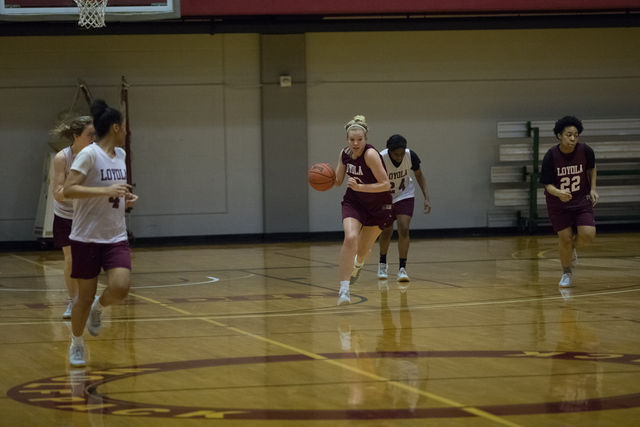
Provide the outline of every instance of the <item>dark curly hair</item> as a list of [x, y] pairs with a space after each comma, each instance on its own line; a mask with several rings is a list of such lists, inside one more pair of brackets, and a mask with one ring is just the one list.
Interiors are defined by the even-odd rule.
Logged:
[[566, 127], [575, 126], [579, 134], [581, 134], [583, 130], [583, 126], [581, 120], [573, 116], [566, 116], [556, 121], [553, 131], [556, 137], [563, 132]]
[[388, 139], [386, 143], [386, 148], [390, 151], [400, 148], [404, 148], [403, 149], [407, 147], [407, 142], [405, 138], [401, 135], [397, 134], [395, 134], [388, 138]]

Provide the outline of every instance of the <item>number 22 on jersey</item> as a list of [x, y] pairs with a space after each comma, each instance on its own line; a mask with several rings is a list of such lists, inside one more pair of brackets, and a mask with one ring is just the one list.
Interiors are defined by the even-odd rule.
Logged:
[[580, 182], [581, 180], [579, 175], [576, 175], [572, 177], [565, 177], [561, 178], [560, 183], [560, 189], [563, 190], [570, 189], [571, 193], [576, 192], [580, 189]]

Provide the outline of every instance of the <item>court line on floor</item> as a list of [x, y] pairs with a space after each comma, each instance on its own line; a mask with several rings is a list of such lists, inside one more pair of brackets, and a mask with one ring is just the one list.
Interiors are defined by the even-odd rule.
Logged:
[[[207, 276], [208, 281], [194, 282], [178, 283], [162, 285], [138, 286], [131, 286], [130, 289], [148, 289], [163, 288], [187, 286], [194, 286], [196, 285], [214, 283], [220, 281], [221, 279], [211, 276]], [[67, 288], [39, 289], [29, 288], [25, 289], [13, 288], [0, 288], [0, 291], [27, 292], [67, 292]], [[47, 266], [41, 263], [13, 254], [10, 255], [21, 260], [38, 266], [47, 269], [59, 272], [64, 274], [64, 270], [56, 267]], [[255, 274], [250, 273], [245, 276], [224, 280], [235, 280], [248, 278], [254, 276]]]
[[[162, 285], [138, 286], [131, 286], [130, 289], [140, 289], [138, 290], [163, 288], [178, 287], [192, 286], [204, 284], [209, 284], [219, 282], [221, 279], [211, 276], [206, 276], [209, 280], [198, 282], [186, 282]], [[42, 289], [30, 288], [25, 289], [17, 288], [0, 288], [0, 291], [27, 292], [67, 292], [67, 288], [46, 288]], [[253, 274], [249, 275], [230, 279], [224, 279], [226, 281], [250, 278]]]
[[[341, 314], [359, 314], [379, 312], [379, 307], [360, 307], [356, 310], [350, 310], [343, 308], [333, 308], [327, 309], [314, 309], [302, 311], [285, 313], [262, 313], [215, 315], [199, 315], [184, 311], [185, 317], [160, 317], [134, 318], [135, 322], [191, 321], [200, 319], [208, 321], [256, 318], [264, 318], [330, 315]], [[463, 302], [453, 303], [445, 303], [437, 305], [418, 305], [409, 307], [410, 311], [475, 306], [484, 306], [506, 304], [514, 304], [526, 302], [542, 301], [565, 300], [562, 295], [554, 296], [536, 297], [498, 301]], [[634, 292], [640, 292], [640, 286], [639, 288], [596, 292], [572, 295], [571, 299], [620, 294]], [[0, 326], [17, 326], [51, 324], [61, 323], [57, 320], [45, 319], [36, 321], [20, 322], [0, 322]], [[130, 322], [131, 318], [113, 319], [105, 320], [105, 323], [123, 323]], [[400, 307], [389, 307], [390, 312], [399, 312], [407, 309]], [[159, 302], [153, 304], [160, 304], [175, 311], [181, 310], [173, 306]], [[135, 295], [143, 299], [147, 298]]]
[[[401, 382], [392, 380], [358, 368], [343, 363], [312, 352], [271, 339], [206, 317], [194, 317], [194, 319], [199, 320], [260, 341], [275, 346], [285, 349], [292, 352], [304, 355], [312, 359], [322, 361], [339, 368], [350, 371], [368, 378], [388, 384], [412, 393], [414, 393], [447, 405], [458, 408], [463, 411], [505, 426], [519, 427], [519, 425], [475, 407], [463, 404], [447, 398], [411, 386]], [[130, 292], [129, 295], [160, 306], [184, 315], [195, 316], [194, 314], [187, 311], [161, 302], [145, 296], [135, 294]]]

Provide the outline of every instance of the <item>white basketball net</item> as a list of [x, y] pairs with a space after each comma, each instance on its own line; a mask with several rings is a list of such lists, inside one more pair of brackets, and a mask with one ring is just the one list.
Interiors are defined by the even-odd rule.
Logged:
[[105, 11], [108, 1], [109, 0], [74, 0], [78, 7], [79, 11], [79, 18], [78, 25], [85, 28], [98, 28], [105, 27]]

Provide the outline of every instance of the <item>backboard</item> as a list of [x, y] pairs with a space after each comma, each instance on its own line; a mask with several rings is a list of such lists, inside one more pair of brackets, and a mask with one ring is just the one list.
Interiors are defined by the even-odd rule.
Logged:
[[[0, 0], [0, 20], [44, 21], [57, 20], [70, 20], [77, 19], [78, 13], [78, 8], [73, 0]], [[109, 0], [106, 9], [106, 21], [141, 21], [153, 19], [171, 19], [180, 17], [179, 0]]]

